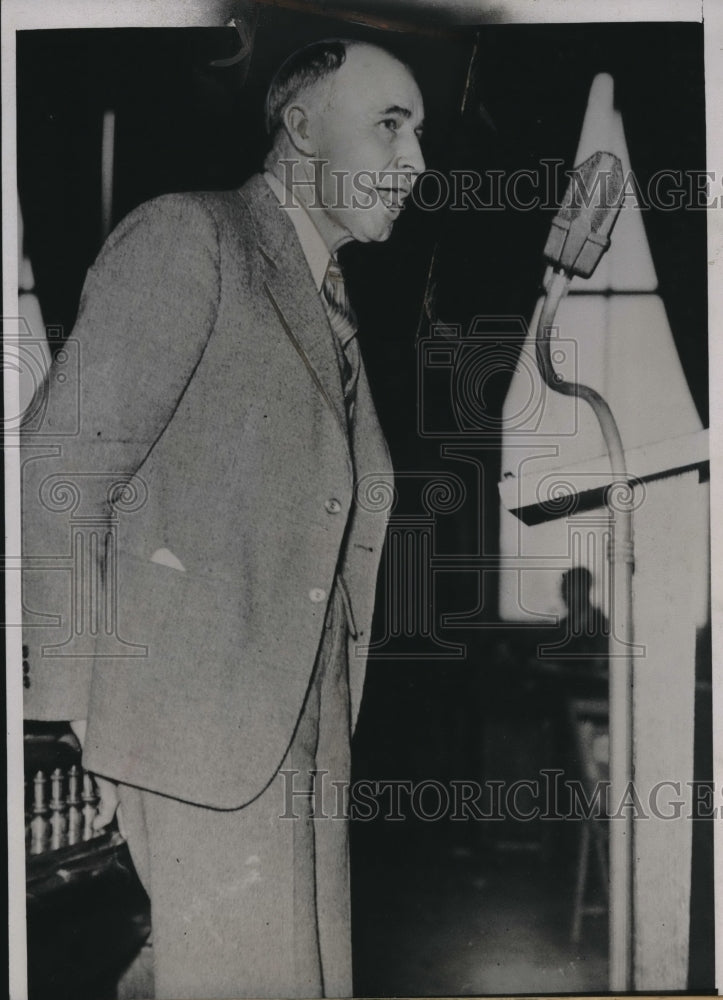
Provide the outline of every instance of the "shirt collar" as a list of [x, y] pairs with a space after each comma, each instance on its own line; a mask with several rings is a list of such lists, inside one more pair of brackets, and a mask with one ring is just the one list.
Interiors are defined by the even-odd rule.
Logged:
[[327, 246], [305, 208], [275, 175], [267, 171], [263, 176], [282, 207], [286, 211], [294, 226], [317, 291], [321, 290], [331, 256]]

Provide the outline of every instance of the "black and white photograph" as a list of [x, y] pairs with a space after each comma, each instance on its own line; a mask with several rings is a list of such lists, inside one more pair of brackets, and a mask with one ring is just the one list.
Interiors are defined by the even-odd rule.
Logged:
[[2, 9], [2, 212], [10, 995], [13, 1000], [241, 1000], [245, 998], [446, 997], [607, 994], [717, 994], [720, 974], [721, 740], [713, 725], [721, 655], [719, 428], [723, 267], [723, 11], [710, 2], [593, 3], [589, 0], [59, 0], [54, 4], [7, 0]]

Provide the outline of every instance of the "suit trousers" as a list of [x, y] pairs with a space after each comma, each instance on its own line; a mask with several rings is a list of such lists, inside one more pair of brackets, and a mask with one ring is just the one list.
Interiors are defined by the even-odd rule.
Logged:
[[236, 811], [211, 809], [124, 785], [119, 786], [122, 824], [136, 869], [150, 897], [156, 1000], [197, 1000], [203, 998], [352, 996], [348, 821], [336, 800], [344, 796], [331, 782], [348, 782], [350, 775], [350, 717], [346, 611], [338, 587], [334, 586], [317, 658], [297, 727], [280, 771], [257, 798]]

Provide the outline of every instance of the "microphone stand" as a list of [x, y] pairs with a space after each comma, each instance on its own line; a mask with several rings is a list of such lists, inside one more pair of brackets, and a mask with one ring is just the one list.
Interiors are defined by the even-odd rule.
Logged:
[[[604, 495], [609, 518], [608, 558], [611, 564], [612, 591], [610, 605], [612, 613], [609, 646], [610, 781], [613, 798], [619, 812], [632, 780], [633, 694], [632, 644], [633, 639], [632, 580], [634, 565], [632, 511], [634, 490], [628, 479], [621, 434], [609, 405], [597, 391], [580, 383], [566, 381], [555, 371], [550, 355], [550, 335], [558, 308], [570, 285], [572, 275], [558, 265], [549, 284], [536, 331], [536, 354], [539, 370], [547, 386], [555, 392], [585, 400], [591, 407], [598, 421], [607, 449], [613, 478]], [[612, 992], [630, 992], [633, 988], [633, 822], [630, 808], [623, 815], [618, 815], [609, 824], [609, 985]]]

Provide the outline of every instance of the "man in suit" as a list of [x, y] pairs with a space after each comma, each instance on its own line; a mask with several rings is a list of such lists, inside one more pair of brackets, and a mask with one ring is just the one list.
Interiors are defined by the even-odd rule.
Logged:
[[349, 996], [351, 987], [347, 822], [320, 810], [316, 772], [328, 772], [328, 782], [349, 780], [350, 738], [359, 708], [391, 476], [388, 451], [376, 417], [335, 252], [345, 241], [385, 241], [424, 163], [419, 143], [424, 107], [409, 69], [377, 46], [331, 39], [310, 46], [286, 60], [270, 87], [266, 111], [272, 146], [263, 173], [232, 192], [165, 196], [135, 209], [112, 234], [87, 277], [73, 339], [80, 353], [77, 381], [55, 366], [47, 383], [47, 398], [25, 430], [23, 451], [24, 601], [29, 662], [26, 717], [73, 719], [86, 767], [98, 775], [101, 825], [117, 810], [137, 869], [151, 898], [156, 997]]

